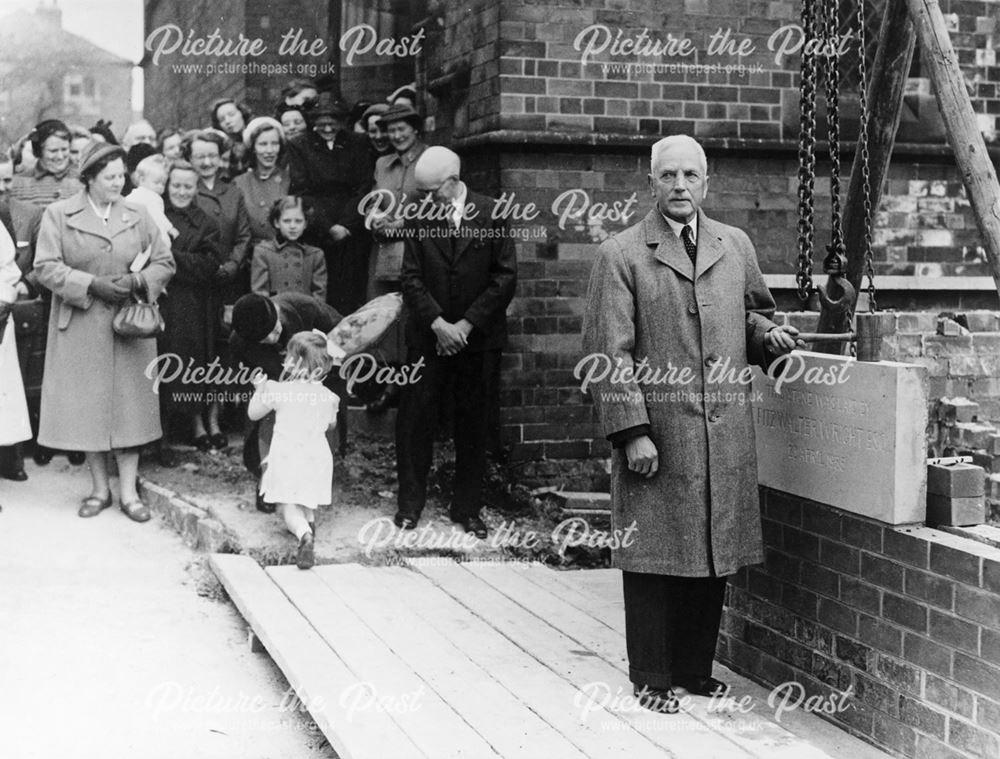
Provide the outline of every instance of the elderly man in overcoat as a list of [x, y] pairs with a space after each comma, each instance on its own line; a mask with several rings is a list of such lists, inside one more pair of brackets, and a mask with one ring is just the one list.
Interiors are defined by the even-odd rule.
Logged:
[[[649, 186], [657, 205], [638, 223], [602, 243], [589, 283], [584, 326], [585, 367], [634, 368], [636, 373], [595, 371], [590, 388], [605, 432], [613, 447], [611, 498], [613, 527], [623, 530], [635, 524], [630, 537], [614, 555], [615, 566], [622, 568], [630, 678], [641, 704], [656, 711], [675, 712], [680, 708], [674, 685], [696, 695], [722, 695], [728, 687], [711, 676], [727, 577], [739, 568], [763, 560], [748, 362], [762, 366], [796, 346], [796, 329], [773, 324], [774, 303], [760, 272], [752, 243], [743, 231], [708, 218], [700, 208], [707, 192], [707, 162], [701, 146], [690, 137], [675, 134], [653, 145]], [[648, 384], [644, 366], [660, 374], [657, 384]]]

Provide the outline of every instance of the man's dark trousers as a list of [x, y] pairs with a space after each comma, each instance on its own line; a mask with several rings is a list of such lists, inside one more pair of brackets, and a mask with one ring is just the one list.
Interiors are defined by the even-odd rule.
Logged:
[[420, 381], [403, 387], [397, 416], [396, 447], [399, 493], [398, 504], [400, 512], [418, 518], [425, 506], [427, 478], [433, 455], [433, 447], [440, 405], [445, 393], [450, 389], [454, 404], [455, 476], [451, 512], [453, 518], [477, 517], [481, 507], [483, 479], [486, 471], [487, 399], [483, 363], [490, 351], [462, 351], [452, 356], [444, 357], [410, 348], [409, 355], [411, 366], [422, 356], [425, 364], [420, 371]]
[[684, 577], [623, 571], [623, 578], [626, 625], [626, 643], [631, 681], [636, 685], [665, 690], [678, 678], [697, 679], [711, 676], [721, 616], [727, 577]]

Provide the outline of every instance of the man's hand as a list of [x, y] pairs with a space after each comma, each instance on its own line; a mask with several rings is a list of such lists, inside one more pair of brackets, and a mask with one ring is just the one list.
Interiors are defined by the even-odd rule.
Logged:
[[804, 348], [805, 344], [796, 338], [799, 333], [798, 329], [789, 325], [781, 325], [770, 329], [765, 335], [764, 340], [766, 346], [774, 353], [781, 355], [785, 354], [796, 348]]
[[88, 292], [93, 296], [109, 304], [117, 304], [123, 302], [129, 298], [132, 292], [131, 283], [118, 276], [100, 276], [93, 279], [88, 288]]
[[658, 452], [652, 440], [646, 434], [632, 439], [626, 445], [625, 449], [629, 470], [643, 475], [648, 478], [653, 476], [658, 470]]
[[347, 228], [339, 224], [335, 224], [329, 229], [329, 233], [334, 242], [339, 242], [347, 238], [351, 233]]
[[439, 355], [451, 356], [456, 354], [466, 346], [467, 333], [459, 325], [448, 322], [439, 316], [432, 323], [431, 327], [437, 338], [437, 348]]
[[235, 261], [229, 260], [219, 266], [215, 276], [217, 281], [224, 284], [232, 282], [235, 278], [238, 271], [238, 265]]

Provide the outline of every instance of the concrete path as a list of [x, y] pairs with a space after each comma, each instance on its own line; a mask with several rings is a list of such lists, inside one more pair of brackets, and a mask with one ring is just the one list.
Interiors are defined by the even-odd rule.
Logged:
[[89, 476], [59, 457], [45, 468], [29, 466], [30, 481], [19, 484], [0, 479], [0, 718], [0, 756], [6, 759], [117, 758], [175, 759], [179, 757], [261, 759], [335, 759], [335, 754], [291, 695], [288, 684], [266, 654], [251, 654], [247, 642], [245, 625], [231, 605], [223, 600], [203, 556], [191, 552], [176, 534], [155, 519], [144, 525], [131, 522], [115, 507], [88, 521], [76, 517], [77, 502], [88, 492]]

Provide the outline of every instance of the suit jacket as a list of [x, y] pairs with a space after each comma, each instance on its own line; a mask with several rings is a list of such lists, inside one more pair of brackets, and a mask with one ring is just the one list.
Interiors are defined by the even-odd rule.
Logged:
[[230, 334], [230, 345], [234, 358], [250, 368], [260, 368], [267, 374], [268, 378], [277, 380], [281, 376], [283, 358], [288, 340], [297, 332], [315, 329], [328, 333], [340, 322], [341, 315], [329, 305], [311, 296], [295, 292], [285, 292], [271, 296], [271, 300], [277, 308], [279, 320], [282, 326], [281, 334], [277, 343], [269, 345], [247, 342], [234, 331]]
[[492, 219], [493, 199], [469, 191], [465, 200], [475, 208], [462, 223], [457, 236], [451, 235], [447, 222], [431, 220], [420, 221], [406, 228], [402, 276], [402, 292], [409, 311], [406, 334], [407, 344], [429, 353], [434, 352], [437, 340], [430, 326], [438, 316], [452, 323], [464, 318], [474, 325], [465, 350], [476, 351], [502, 349], [507, 336], [506, 309], [514, 295], [517, 277], [515, 248], [504, 219]]
[[[767, 365], [763, 336], [773, 326], [774, 303], [760, 272], [753, 246], [744, 232], [699, 214], [696, 267], [692, 266], [682, 243], [655, 207], [642, 221], [603, 242], [589, 282], [584, 321], [584, 354], [627, 368], [646, 360], [651, 371], [658, 370], [664, 378], [673, 367], [673, 382], [612, 382], [610, 375], [589, 388], [607, 436], [638, 427], [646, 429], [659, 453], [659, 470], [650, 478], [628, 471], [625, 450], [613, 449], [611, 492], [612, 519], [615, 529], [625, 530], [635, 521], [634, 541], [612, 554], [617, 566], [628, 571], [687, 576], [721, 576], [763, 559], [753, 423], [750, 404], [751, 386], [739, 383], [740, 372], [750, 363]], [[711, 371], [718, 362], [728, 362], [724, 371]]]

